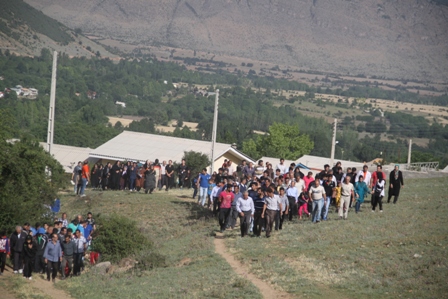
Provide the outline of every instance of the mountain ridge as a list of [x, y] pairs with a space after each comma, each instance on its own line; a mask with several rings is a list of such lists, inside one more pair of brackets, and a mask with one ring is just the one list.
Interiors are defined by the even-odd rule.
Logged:
[[83, 32], [87, 32], [104, 37], [145, 45], [159, 44], [180, 48], [211, 52], [249, 58], [297, 67], [342, 73], [376, 75], [408, 79], [448, 80], [448, 6], [425, 0], [400, 1], [318, 0], [307, 1], [267, 0], [252, 1], [248, 0], [162, 0], [116, 0], [112, 1], [94, 0], [80, 0], [75, 2], [68, 0], [25, 0], [31, 5], [71, 28], [81, 28]]

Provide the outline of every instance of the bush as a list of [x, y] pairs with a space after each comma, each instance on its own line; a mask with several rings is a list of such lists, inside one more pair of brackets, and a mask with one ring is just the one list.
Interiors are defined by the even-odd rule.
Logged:
[[116, 214], [114, 214], [107, 217], [98, 219], [99, 228], [94, 237], [94, 243], [93, 241], [94, 250], [100, 252], [103, 257], [102, 259], [113, 262], [117, 262], [124, 258], [138, 254], [143, 251], [147, 252], [151, 252], [153, 247], [152, 242], [143, 235], [137, 227], [136, 222], [123, 216]]

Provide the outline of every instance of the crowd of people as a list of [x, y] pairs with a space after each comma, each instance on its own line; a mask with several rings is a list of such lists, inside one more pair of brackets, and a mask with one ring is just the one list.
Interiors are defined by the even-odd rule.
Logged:
[[157, 158], [154, 162], [148, 160], [144, 164], [135, 162], [126, 162], [116, 161], [112, 166], [112, 163], [102, 164], [95, 164], [90, 171], [88, 161], [83, 162], [79, 161], [72, 173], [71, 181], [74, 186], [74, 193], [82, 197], [86, 196], [85, 191], [88, 184], [94, 189], [111, 190], [128, 190], [132, 192], [138, 192], [143, 191], [146, 193], [152, 193], [157, 187], [160, 191], [165, 187], [166, 192], [173, 187], [186, 188], [191, 188], [191, 171], [186, 165], [186, 161], [182, 160], [181, 164], [175, 168], [172, 160], [160, 162]]
[[[220, 232], [224, 232], [228, 228], [234, 228], [238, 217], [240, 218], [241, 237], [245, 237], [250, 231], [255, 236], [260, 237], [262, 231], [266, 231], [266, 237], [270, 237], [272, 229], [281, 230], [285, 220], [292, 221], [296, 216], [300, 221], [304, 216], [310, 218], [313, 223], [329, 220], [328, 215], [330, 210], [333, 206], [338, 219], [347, 220], [350, 209], [354, 206], [356, 213], [362, 212], [361, 206], [366, 198], [370, 193], [371, 211], [383, 213], [383, 199], [386, 187], [386, 175], [383, 171], [381, 165], [377, 165], [377, 170], [371, 173], [366, 165], [360, 170], [350, 167], [344, 172], [340, 161], [332, 168], [328, 165], [324, 165], [324, 170], [314, 175], [309, 171], [306, 176], [296, 164], [285, 165], [284, 159], [280, 159], [280, 163], [274, 167], [269, 163], [264, 164], [261, 159], [256, 166], [244, 161], [234, 170], [231, 162], [225, 162], [218, 172], [210, 175], [205, 168], [193, 181], [197, 183], [193, 195], [195, 199], [199, 189], [198, 204], [211, 209], [219, 221]], [[393, 204], [397, 203], [400, 191], [404, 184], [402, 172], [397, 164], [389, 176], [388, 204], [393, 198]]]
[[10, 257], [13, 265], [13, 274], [22, 274], [24, 278], [31, 280], [33, 273], [45, 274], [48, 281], [52, 280], [54, 283], [59, 271], [62, 280], [73, 275], [78, 276], [84, 269], [84, 255], [90, 244], [92, 239], [92, 234], [96, 228], [95, 221], [92, 216], [92, 213], [88, 212], [85, 218], [81, 215], [77, 215], [76, 218], [69, 222], [66, 213], [62, 213], [61, 218], [55, 218], [53, 223], [36, 223], [33, 228], [28, 222], [21, 226], [16, 226], [15, 231], [8, 237], [5, 230], [0, 231], [0, 276], [4, 273], [7, 258]]

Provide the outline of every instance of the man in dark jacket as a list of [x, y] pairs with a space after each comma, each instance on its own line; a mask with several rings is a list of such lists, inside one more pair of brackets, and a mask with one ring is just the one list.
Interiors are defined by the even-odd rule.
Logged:
[[22, 227], [18, 226], [16, 226], [16, 228], [15, 232], [11, 235], [10, 240], [11, 248], [11, 252], [13, 256], [14, 264], [13, 269], [15, 274], [19, 273], [23, 273], [23, 255], [22, 257], [23, 248], [27, 235], [23, 230], [22, 232]]
[[38, 273], [44, 273], [45, 271], [46, 263], [45, 265], [43, 254], [44, 256], [45, 247], [48, 242], [48, 238], [46, 234], [39, 230], [35, 238], [35, 242], [37, 246], [37, 250], [35, 258], [35, 264], [34, 262], [35, 268], [35, 272]]

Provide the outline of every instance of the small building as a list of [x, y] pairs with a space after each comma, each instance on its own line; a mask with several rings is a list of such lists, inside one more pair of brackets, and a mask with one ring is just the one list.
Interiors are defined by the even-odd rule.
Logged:
[[[83, 148], [56, 144], [52, 144], [52, 154], [55, 159], [62, 165], [66, 173], [72, 173], [74, 168], [79, 161], [83, 161], [88, 160], [94, 163], [94, 160], [89, 159], [89, 153], [93, 150], [90, 148]], [[40, 142], [40, 145], [47, 151], [47, 142]]]
[[87, 97], [90, 99], [96, 99], [97, 95], [98, 94], [94, 91], [89, 91], [91, 90], [87, 91]]
[[115, 104], [118, 105], [123, 106], [121, 107], [126, 108], [126, 103], [118, 101], [116, 101]]
[[[160, 163], [170, 160], [180, 163], [185, 151], [193, 151], [202, 153], [211, 156], [211, 141], [206, 141], [180, 138], [168, 136], [127, 131], [123, 131], [122, 133], [90, 152], [89, 157], [92, 159], [99, 159], [101, 163], [120, 161], [130, 161], [143, 162], [149, 159], [154, 162], [155, 159], [159, 159]], [[250, 162], [254, 162], [251, 158], [238, 151], [229, 144], [215, 143], [215, 157], [213, 167], [215, 171], [222, 166], [225, 159], [230, 160], [236, 165], [240, 164], [244, 160]]]

